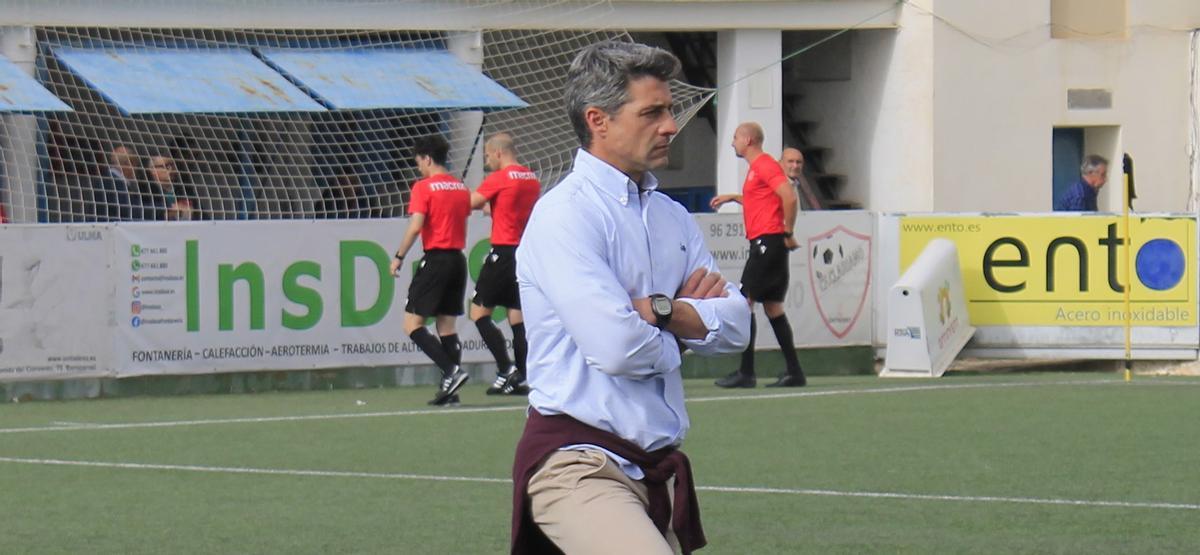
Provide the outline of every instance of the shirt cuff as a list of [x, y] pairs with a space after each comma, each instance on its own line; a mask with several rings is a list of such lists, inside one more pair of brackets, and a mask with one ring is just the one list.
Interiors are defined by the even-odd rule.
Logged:
[[698, 299], [683, 298], [676, 300], [689, 304], [696, 311], [705, 327], [708, 331], [706, 335], [703, 339], [679, 339], [689, 348], [695, 350], [699, 350], [713, 343], [717, 338], [720, 327], [720, 320], [717, 314], [716, 308], [710, 303], [705, 303]]

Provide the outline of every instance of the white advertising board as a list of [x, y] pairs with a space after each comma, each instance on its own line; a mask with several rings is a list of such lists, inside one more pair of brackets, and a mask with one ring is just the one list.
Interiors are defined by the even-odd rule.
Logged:
[[[117, 227], [114, 269], [116, 281], [127, 285], [117, 288], [117, 359], [122, 375], [177, 374], [267, 369], [278, 370], [334, 367], [430, 364], [428, 359], [403, 332], [402, 322], [411, 273], [420, 259], [419, 243], [411, 252], [399, 279], [390, 277], [388, 267], [408, 220], [385, 220], [212, 222], [171, 225], [123, 224]], [[466, 296], [472, 294], [474, 279], [487, 252], [490, 219], [471, 218], [467, 246], [471, 277]], [[469, 319], [459, 319], [458, 333], [463, 344], [463, 362], [488, 362], [493, 360]], [[508, 325], [498, 326], [509, 337]]]
[[[790, 285], [784, 305], [798, 347], [827, 347], [872, 344], [871, 306], [874, 217], [872, 213], [852, 211], [813, 211], [799, 213], [794, 233], [801, 246], [789, 256]], [[724, 277], [735, 284], [740, 281], [749, 250], [741, 213], [696, 215], [697, 221]], [[770, 326], [758, 305], [755, 310], [759, 331], [756, 343], [759, 348], [778, 348], [778, 344]]]
[[49, 380], [108, 376], [115, 375], [112, 347], [113, 312], [110, 301], [114, 287], [108, 267], [112, 246], [112, 228], [98, 225], [9, 225], [0, 227], [0, 381]]
[[[1130, 246], [1126, 246], [1124, 218], [1113, 214], [1056, 213], [1052, 214], [880, 214], [877, 228], [880, 240], [878, 275], [880, 285], [875, 298], [876, 348], [881, 351], [888, 336], [886, 292], [926, 243], [938, 237], [953, 240], [958, 250], [967, 305], [976, 334], [963, 351], [966, 356], [1025, 358], [1123, 359], [1126, 320], [1131, 321], [1132, 358], [1140, 360], [1195, 360], [1200, 341], [1197, 313], [1197, 229], [1195, 214], [1138, 214], [1130, 220]], [[1126, 284], [1131, 284], [1129, 309], [1125, 308], [1124, 296]]]
[[887, 338], [886, 364], [880, 376], [887, 377], [940, 377], [975, 331], [969, 322], [957, 252], [953, 241], [941, 238], [930, 240], [919, 256], [891, 288], [888, 299], [888, 329], [892, 332]]
[[[411, 253], [401, 278], [391, 278], [387, 270], [408, 220], [242, 221], [92, 225], [0, 226], [0, 381], [376, 366], [427, 365], [429, 361], [401, 330], [410, 275], [420, 257], [419, 246]], [[798, 347], [871, 344], [870, 304], [873, 216], [863, 212], [802, 213], [795, 229], [801, 246], [790, 258], [791, 288], [786, 305]], [[748, 252], [740, 214], [696, 216], [724, 276], [738, 283]], [[489, 247], [490, 219], [474, 216], [469, 223], [467, 251], [470, 274], [464, 307]], [[458, 320], [464, 363], [485, 363], [494, 361], [470, 321]], [[760, 332], [759, 347], [778, 347], [773, 334]], [[512, 337], [501, 308], [494, 316], [506, 338]], [[770, 329], [759, 309], [760, 327]]]

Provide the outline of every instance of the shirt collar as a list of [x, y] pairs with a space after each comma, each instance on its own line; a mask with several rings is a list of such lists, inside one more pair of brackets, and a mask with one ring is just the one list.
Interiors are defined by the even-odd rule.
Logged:
[[[580, 172], [591, 181], [596, 188], [618, 200], [627, 198], [630, 193], [639, 193], [639, 186], [630, 177], [613, 166], [589, 153], [581, 147], [577, 152], [574, 164], [574, 170]], [[649, 191], [657, 190], [658, 180], [652, 173], [646, 172], [643, 176], [643, 183], [640, 190]]]

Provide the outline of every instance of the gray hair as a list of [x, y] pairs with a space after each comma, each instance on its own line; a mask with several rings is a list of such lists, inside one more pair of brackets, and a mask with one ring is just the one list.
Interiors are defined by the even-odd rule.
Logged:
[[1081, 175], [1086, 175], [1095, 171], [1102, 166], [1108, 166], [1109, 164], [1107, 159], [1101, 156], [1094, 154], [1089, 154], [1084, 157], [1080, 169]]
[[568, 69], [564, 96], [569, 118], [582, 146], [590, 148], [592, 137], [584, 116], [587, 107], [596, 107], [608, 114], [616, 114], [629, 100], [628, 84], [631, 80], [642, 77], [653, 77], [663, 81], [669, 81], [677, 76], [681, 67], [679, 60], [672, 54], [662, 49], [641, 44], [612, 41], [605, 41], [588, 46], [577, 55]]

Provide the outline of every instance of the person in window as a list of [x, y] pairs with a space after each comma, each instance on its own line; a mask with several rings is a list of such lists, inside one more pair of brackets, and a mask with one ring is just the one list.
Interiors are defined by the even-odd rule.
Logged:
[[824, 204], [804, 174], [804, 155], [798, 148], [788, 147], [783, 149], [779, 162], [788, 178], [796, 190], [802, 211], [819, 210], [824, 209]]
[[189, 221], [197, 218], [194, 201], [183, 185], [178, 183], [178, 172], [174, 159], [168, 154], [158, 154], [150, 157], [148, 170], [149, 180], [147, 188], [143, 191], [141, 201], [142, 219], [157, 221]]
[[134, 208], [137, 185], [136, 155], [130, 147], [118, 143], [108, 154], [108, 166], [93, 188], [93, 202], [98, 203], [94, 208], [95, 220], [111, 222], [120, 221], [129, 221], [135, 219]]
[[1104, 186], [1107, 180], [1108, 161], [1103, 157], [1093, 154], [1086, 155], [1081, 165], [1081, 175], [1080, 180], [1070, 187], [1054, 204], [1054, 211], [1097, 211], [1097, 198], [1099, 190]]

